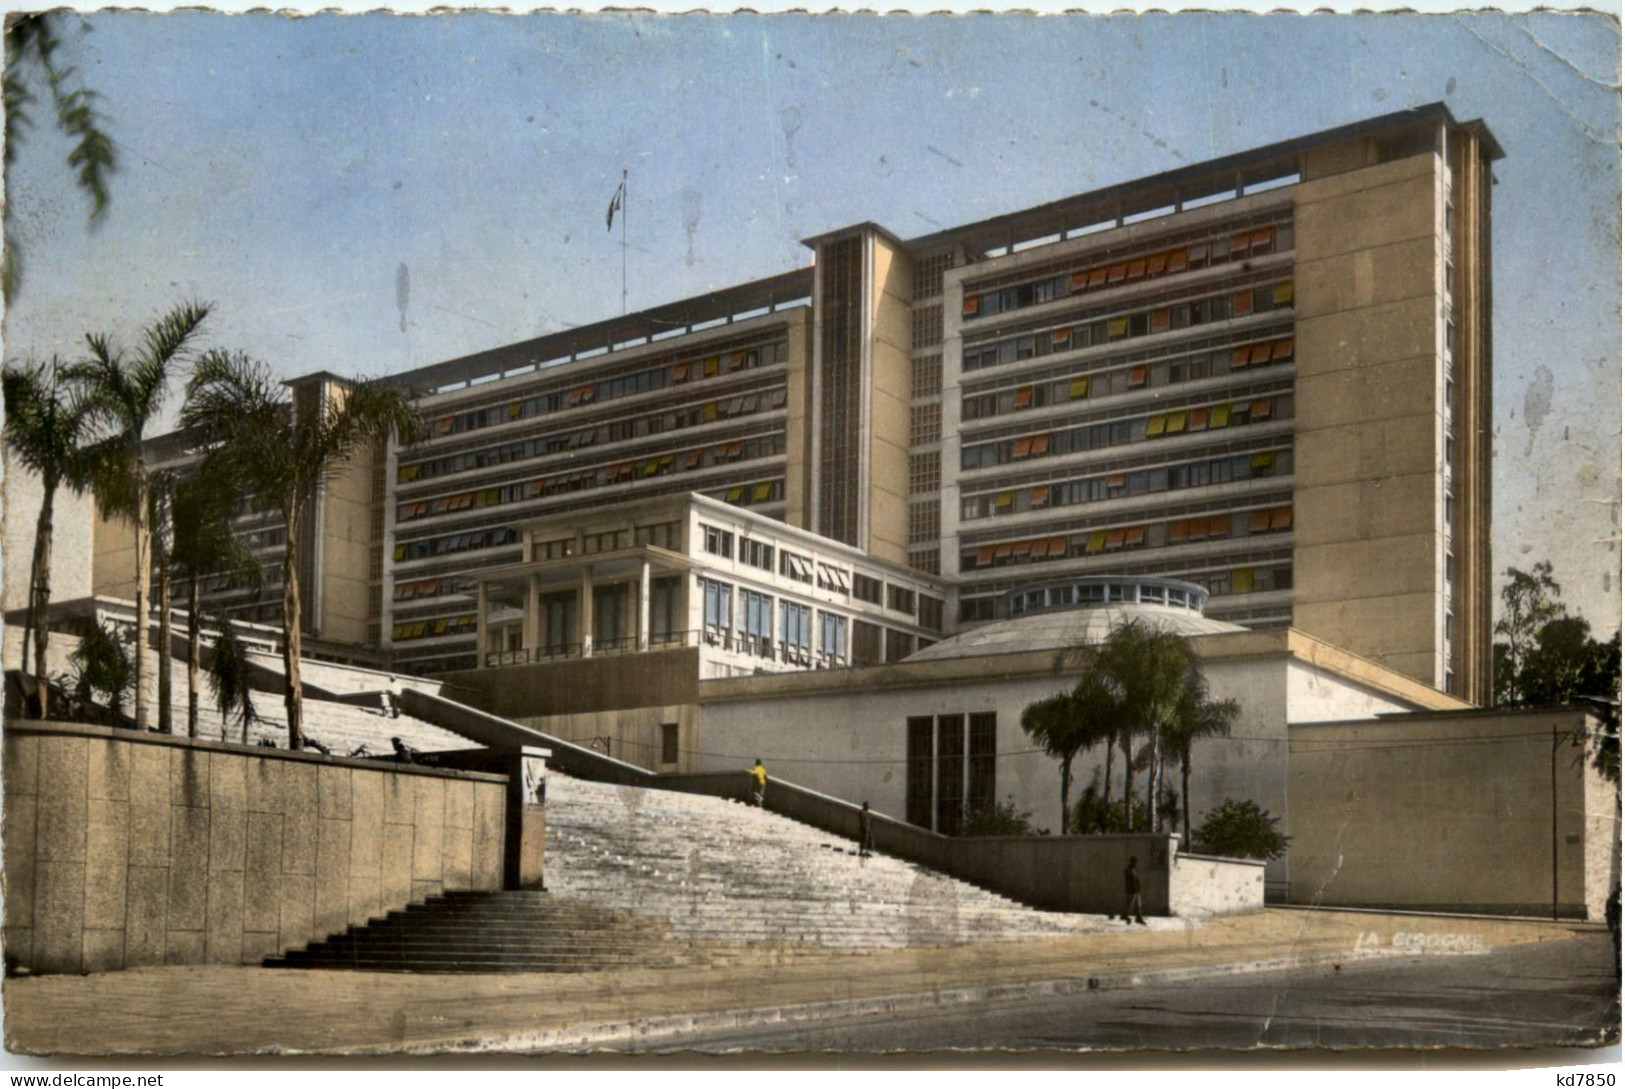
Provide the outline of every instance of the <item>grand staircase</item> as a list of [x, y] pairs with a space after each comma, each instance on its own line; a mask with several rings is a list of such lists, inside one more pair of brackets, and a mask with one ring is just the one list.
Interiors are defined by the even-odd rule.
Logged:
[[548, 784], [547, 886], [559, 897], [663, 920], [677, 940], [811, 943], [834, 948], [886, 948], [1019, 940], [1121, 929], [1122, 925], [1100, 917], [1043, 912], [904, 861], [878, 855], [860, 860], [853, 842], [753, 807], [719, 798], [591, 782], [552, 772]]

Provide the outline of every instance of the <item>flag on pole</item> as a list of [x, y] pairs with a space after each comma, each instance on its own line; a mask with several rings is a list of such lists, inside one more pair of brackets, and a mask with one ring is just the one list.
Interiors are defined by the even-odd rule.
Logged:
[[606, 214], [606, 230], [612, 229], [616, 211], [621, 208], [624, 195], [625, 183], [624, 178], [613, 195]]

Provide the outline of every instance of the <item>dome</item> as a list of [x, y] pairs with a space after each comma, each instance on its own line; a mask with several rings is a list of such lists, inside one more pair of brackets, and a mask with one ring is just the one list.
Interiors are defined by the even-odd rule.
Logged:
[[905, 661], [930, 661], [1036, 651], [1055, 651], [1081, 645], [1099, 644], [1119, 625], [1138, 618], [1160, 629], [1186, 637], [1244, 631], [1243, 626], [1206, 617], [1201, 613], [1207, 594], [1200, 586], [1171, 579], [1136, 577], [1091, 577], [1019, 589], [1006, 595], [1013, 616], [959, 634], [916, 652]]

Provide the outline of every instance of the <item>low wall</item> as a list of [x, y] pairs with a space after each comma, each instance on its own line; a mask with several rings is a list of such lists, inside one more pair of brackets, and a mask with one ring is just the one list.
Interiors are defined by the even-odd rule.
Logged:
[[443, 891], [502, 887], [507, 777], [320, 756], [116, 729], [45, 722], [10, 722], [4, 730], [4, 952], [8, 964], [38, 972], [94, 971], [155, 964], [253, 963]]
[[1266, 863], [1260, 861], [1185, 854], [1177, 854], [1169, 881], [1170, 914], [1183, 917], [1231, 914], [1257, 910], [1264, 904]]
[[[1137, 858], [1142, 885], [1142, 906], [1148, 914], [1197, 915], [1260, 909], [1263, 905], [1263, 863], [1223, 859], [1180, 859], [1174, 872], [1169, 870], [1178, 842], [1173, 835], [1148, 833], [1084, 836], [949, 837], [876, 813], [871, 814], [876, 850], [920, 864], [1041, 909], [1092, 914], [1119, 914], [1126, 905], [1123, 876], [1130, 857]], [[769, 779], [766, 809], [854, 841], [859, 835], [859, 806], [794, 784]], [[673, 790], [746, 800], [752, 796], [752, 779], [745, 771], [658, 776], [652, 785]]]

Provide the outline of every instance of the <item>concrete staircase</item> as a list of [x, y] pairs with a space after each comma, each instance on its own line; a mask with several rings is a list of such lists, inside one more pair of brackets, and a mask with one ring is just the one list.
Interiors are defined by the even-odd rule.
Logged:
[[514, 891], [497, 893], [458, 892], [435, 897], [311, 945], [264, 962], [270, 967], [426, 972], [576, 972], [635, 967], [655, 968], [717, 963], [728, 958], [728, 951], [697, 944], [687, 947], [671, 942], [669, 928], [662, 921], [562, 899], [545, 892]]
[[[900, 860], [879, 856], [859, 860], [854, 843], [754, 807], [713, 797], [590, 782], [552, 772], [548, 784], [547, 886], [557, 896], [666, 921], [677, 940], [802, 942], [837, 948], [887, 948], [1020, 940], [1122, 929], [1124, 924], [1097, 917], [1044, 912]], [[1158, 928], [1175, 924], [1174, 920], [1150, 920]]]

